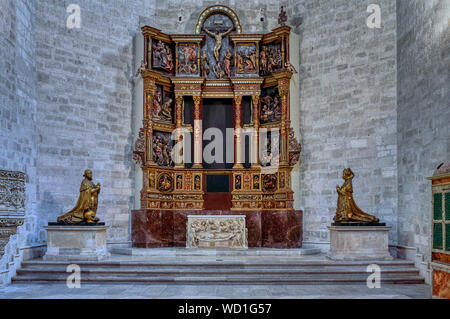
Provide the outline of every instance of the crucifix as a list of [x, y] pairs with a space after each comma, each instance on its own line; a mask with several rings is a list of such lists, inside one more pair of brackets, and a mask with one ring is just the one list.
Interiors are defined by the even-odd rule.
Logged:
[[223, 33], [219, 33], [219, 31], [215, 31], [215, 33], [212, 32], [208, 30], [203, 27], [202, 28], [207, 34], [214, 38], [215, 38], [214, 55], [216, 62], [219, 62], [220, 55], [220, 51], [222, 46], [222, 39], [234, 30], [234, 26], [227, 31]]

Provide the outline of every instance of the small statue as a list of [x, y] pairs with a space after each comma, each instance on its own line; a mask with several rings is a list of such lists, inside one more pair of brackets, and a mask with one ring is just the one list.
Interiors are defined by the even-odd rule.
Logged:
[[298, 73], [297, 72], [295, 68], [290, 62], [291, 61], [286, 61], [284, 66], [285, 70], [286, 70], [294, 74]]
[[281, 26], [285, 26], [285, 24], [287, 20], [287, 18], [286, 11], [284, 11], [284, 7], [282, 6], [281, 5], [281, 10], [279, 15], [278, 22], [280, 25]]
[[353, 192], [352, 181], [354, 174], [350, 168], [348, 168], [343, 170], [342, 178], [345, 180], [344, 184], [340, 187], [336, 185], [336, 189], [338, 194], [338, 201], [337, 206], [336, 215], [333, 220], [337, 223], [358, 222], [368, 223], [379, 222], [379, 219], [362, 211], [356, 204], [353, 198]]
[[100, 182], [96, 186], [92, 181], [92, 170], [85, 170], [83, 177], [85, 177], [81, 184], [80, 189], [80, 194], [77, 202], [75, 207], [64, 215], [57, 218], [58, 223], [68, 224], [72, 224], [84, 222], [89, 223], [96, 223], [100, 220], [96, 218], [96, 214], [98, 203], [98, 197], [100, 190]]
[[217, 79], [222, 79], [226, 77], [226, 75], [222, 68], [222, 66], [221, 62], [218, 62], [217, 64], [213, 66], [213, 71]]
[[210, 71], [209, 62], [209, 58], [208, 58], [206, 50], [204, 50], [202, 51], [201, 60], [201, 64], [202, 76], [206, 78], [209, 75]]
[[147, 63], [142, 60], [141, 63], [141, 65], [139, 69], [137, 70], [136, 77], [140, 76], [138, 75], [141, 74], [144, 70], [145, 72], [146, 66], [147, 68]]
[[228, 48], [224, 57], [223, 63], [226, 75], [229, 77], [231, 77], [231, 66], [233, 58], [230, 48], [229, 50]]

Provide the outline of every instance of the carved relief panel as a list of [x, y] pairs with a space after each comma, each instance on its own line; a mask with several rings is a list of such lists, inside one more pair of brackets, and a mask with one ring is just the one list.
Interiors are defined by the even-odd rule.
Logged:
[[282, 107], [281, 100], [278, 89], [275, 85], [274, 87], [270, 87], [262, 89], [260, 108], [260, 124], [273, 123], [280, 122], [282, 113]]
[[161, 40], [153, 39], [151, 46], [151, 54], [149, 59], [151, 62], [152, 69], [164, 71], [173, 75], [174, 71], [174, 53], [173, 45], [167, 42]]
[[158, 166], [165, 167], [172, 167], [174, 163], [171, 154], [173, 146], [173, 141], [171, 138], [171, 132], [166, 132], [154, 131], [152, 145], [152, 150], [153, 160]]
[[179, 43], [177, 46], [177, 75], [192, 76], [200, 76], [199, 52], [199, 48], [198, 44], [188, 43]]

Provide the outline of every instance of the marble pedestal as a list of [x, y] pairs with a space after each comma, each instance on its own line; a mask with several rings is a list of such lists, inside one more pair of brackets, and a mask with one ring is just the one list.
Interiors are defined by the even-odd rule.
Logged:
[[394, 258], [389, 254], [388, 239], [388, 234], [391, 227], [383, 226], [328, 226], [330, 233], [330, 250], [327, 257], [333, 260], [391, 260]]
[[89, 260], [96, 261], [102, 260], [110, 256], [110, 254], [107, 250], [106, 241], [106, 226], [62, 226], [56, 225], [43, 227], [47, 230], [47, 251], [44, 257], [45, 260], [78, 261], [76, 260], [83, 261]]

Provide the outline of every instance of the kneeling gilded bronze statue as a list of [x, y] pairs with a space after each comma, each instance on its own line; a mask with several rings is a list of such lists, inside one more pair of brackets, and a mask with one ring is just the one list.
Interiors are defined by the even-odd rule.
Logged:
[[338, 194], [338, 198], [336, 214], [333, 220], [336, 223], [350, 223], [354, 222], [363, 223], [378, 223], [379, 219], [373, 216], [362, 211], [356, 204], [353, 198], [353, 190], [352, 181], [354, 174], [350, 168], [346, 168], [348, 169], [344, 169], [342, 177], [345, 181], [341, 187], [335, 186]]
[[96, 223], [100, 220], [96, 218], [96, 214], [98, 203], [98, 197], [100, 190], [100, 182], [96, 186], [92, 181], [92, 171], [86, 170], [84, 173], [84, 179], [81, 184], [80, 189], [80, 194], [77, 202], [74, 208], [62, 216], [57, 219], [58, 223], [67, 224], [72, 224], [85, 222], [88, 223]]

